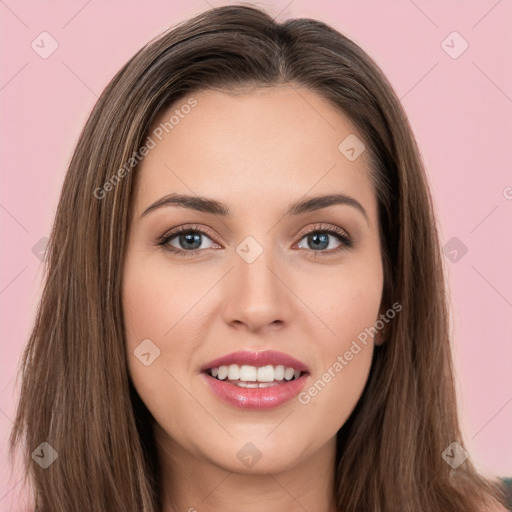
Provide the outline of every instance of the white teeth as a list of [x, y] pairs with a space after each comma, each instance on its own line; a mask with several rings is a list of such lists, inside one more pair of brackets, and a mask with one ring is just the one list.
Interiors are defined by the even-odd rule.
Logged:
[[282, 365], [278, 365], [274, 367], [274, 379], [280, 381], [284, 379], [284, 375], [285, 367]]
[[218, 369], [218, 374], [217, 378], [220, 380], [224, 380], [228, 375], [228, 367], [226, 366], [220, 366]]
[[257, 380], [260, 382], [273, 382], [274, 380], [274, 369], [272, 365], [268, 365], [263, 367], [259, 367], [257, 371]]
[[289, 380], [288, 381], [292, 379], [294, 375], [294, 369], [290, 367], [286, 367], [285, 369], [284, 376], [285, 380]]
[[[284, 379], [288, 381], [299, 378], [302, 372], [293, 368], [282, 365], [269, 365], [258, 367], [247, 365], [242, 365], [232, 364], [228, 366], [226, 365], [211, 369], [211, 375], [219, 380], [223, 380], [227, 379], [242, 387], [267, 387], [277, 381], [281, 381]], [[258, 383], [264, 384], [266, 385], [258, 385]]]
[[251, 382], [249, 382], [237, 381], [232, 383], [240, 387], [251, 388], [262, 388], [271, 387], [277, 385], [275, 382], [269, 383], [271, 382], [260, 382], [262, 383], [255, 382], [249, 383]]
[[242, 381], [249, 382], [249, 381], [253, 382], [258, 380], [257, 377], [257, 373], [258, 369], [256, 367], [247, 365], [244, 365], [240, 367], [239, 379]]
[[231, 364], [228, 368], [228, 379], [231, 380], [238, 380], [240, 377], [240, 370], [239, 366], [235, 364]]

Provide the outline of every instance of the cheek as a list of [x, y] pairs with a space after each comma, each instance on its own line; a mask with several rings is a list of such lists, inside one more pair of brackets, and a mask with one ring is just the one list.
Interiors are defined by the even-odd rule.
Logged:
[[[174, 288], [169, 287], [171, 279], [165, 275], [165, 268], [150, 265], [150, 261], [138, 260], [136, 252], [126, 259], [123, 278], [122, 302], [128, 363], [130, 374], [136, 389], [143, 400], [148, 405], [147, 400], [151, 401], [155, 389], [165, 390], [169, 385], [171, 378], [165, 371], [169, 366], [170, 351], [166, 349], [166, 340], [172, 339], [173, 327], [182, 315], [181, 311], [183, 304]], [[179, 346], [172, 349], [175, 356], [179, 354]]]
[[[131, 258], [127, 259], [123, 277], [123, 288], [122, 299], [128, 345], [132, 350], [145, 338], [154, 339], [163, 348], [181, 327], [182, 322], [186, 323], [189, 319], [187, 315], [194, 307], [200, 295], [199, 291], [204, 290], [207, 286], [204, 281], [196, 272], [186, 272], [183, 267], [173, 269], [157, 257], [144, 258], [143, 254], [139, 259], [136, 254]], [[172, 348], [176, 348], [174, 341]]]
[[332, 329], [336, 334], [318, 342], [318, 352], [321, 362], [310, 377], [310, 381], [298, 398], [300, 403], [313, 411], [310, 417], [315, 417], [319, 427], [332, 432], [337, 431], [347, 420], [357, 403], [365, 387], [370, 370], [374, 346], [369, 327], [374, 325], [378, 310], [379, 301], [365, 294], [366, 302], [339, 299], [338, 315], [331, 318]]
[[[186, 284], [187, 279], [183, 274], [172, 273], [161, 264], [151, 266], [151, 261], [127, 259], [123, 279], [122, 301], [129, 373], [136, 391], [158, 424], [165, 425], [167, 430], [173, 432], [187, 431], [187, 421], [199, 422], [203, 419], [199, 407], [195, 408], [190, 396], [179, 383], [184, 382], [190, 369], [184, 362], [190, 361], [194, 350], [193, 344], [188, 343], [182, 328], [186, 325], [188, 317], [186, 315], [198, 298]], [[171, 414], [175, 410], [188, 411], [186, 415]]]
[[340, 272], [332, 279], [323, 281], [322, 294], [317, 290], [313, 295], [309, 294], [311, 307], [322, 321], [310, 322], [315, 324], [318, 330], [316, 336], [311, 333], [311, 339], [315, 339], [319, 364], [300, 398], [299, 402], [315, 410], [325, 424], [330, 424], [334, 430], [340, 427], [346, 420], [355, 406], [366, 384], [371, 366], [374, 344], [372, 336], [376, 333], [373, 329], [378, 318], [382, 292], [382, 276], [379, 266], [372, 266], [349, 272]]
[[[332, 358], [335, 354], [342, 353], [349, 348], [351, 341], [359, 336], [362, 342], [365, 338], [369, 344], [373, 341], [368, 334], [368, 328], [373, 327], [378, 318], [382, 295], [383, 281], [382, 268], [378, 265], [348, 264], [327, 273], [321, 268], [315, 276], [310, 273], [307, 280], [302, 285], [302, 295], [311, 314], [307, 314], [308, 322], [309, 338], [315, 340], [322, 353]], [[324, 364], [329, 361], [323, 360]]]

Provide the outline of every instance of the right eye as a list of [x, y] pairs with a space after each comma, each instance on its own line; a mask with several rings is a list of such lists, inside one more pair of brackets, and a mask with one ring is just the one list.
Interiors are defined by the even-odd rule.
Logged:
[[[212, 244], [218, 245], [210, 239], [210, 233], [203, 229], [195, 226], [181, 226], [181, 227], [167, 233], [160, 238], [157, 245], [162, 247], [165, 250], [175, 254], [186, 256], [193, 255], [202, 250], [200, 247], [204, 237], [208, 238]], [[202, 249], [207, 249], [213, 247], [211, 245]], [[175, 244], [171, 243], [175, 241]]]

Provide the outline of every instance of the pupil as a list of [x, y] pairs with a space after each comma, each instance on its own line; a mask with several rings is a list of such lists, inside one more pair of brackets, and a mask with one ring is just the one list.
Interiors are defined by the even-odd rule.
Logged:
[[[316, 234], [310, 235], [310, 237], [313, 241], [314, 239], [314, 245], [309, 247], [314, 248], [312, 249], [317, 250], [319, 245], [315, 245], [316, 244], [320, 243], [321, 244], [325, 244], [324, 249], [328, 246], [328, 236], [330, 235], [323, 233], [325, 234]], [[323, 239], [321, 240], [318, 239]]]
[[187, 233], [189, 234], [180, 235], [180, 244], [181, 242], [188, 243], [192, 243], [192, 245], [195, 241], [198, 245], [194, 247], [186, 247], [184, 248], [193, 249], [197, 249], [201, 244], [201, 235], [199, 234]]

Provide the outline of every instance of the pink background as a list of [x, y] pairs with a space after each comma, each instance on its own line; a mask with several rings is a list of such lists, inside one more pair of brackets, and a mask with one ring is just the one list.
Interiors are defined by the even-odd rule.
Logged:
[[[263, 1], [280, 20], [290, 17], [313, 17], [327, 22], [357, 42], [373, 57], [391, 81], [408, 114], [426, 164], [440, 220], [443, 245], [456, 236], [469, 250], [458, 262], [447, 261], [452, 293], [455, 358], [466, 448], [479, 469], [487, 475], [512, 475], [512, 347], [512, 57], [512, 2], [508, 0], [323, 1]], [[19, 358], [30, 331], [41, 289], [42, 263], [32, 250], [50, 231], [66, 167], [80, 131], [99, 94], [116, 71], [148, 40], [180, 21], [210, 7], [228, 4], [217, 0], [168, 1], [36, 1], [8, 0], [0, 2], [2, 64], [0, 80], [2, 185], [0, 195], [1, 240], [3, 244], [0, 289], [2, 320], [2, 355], [0, 359], [0, 510], [12, 510], [17, 502], [18, 474], [10, 480], [6, 449], [18, 391], [14, 381]], [[48, 32], [60, 45], [52, 55], [43, 60], [30, 45], [43, 32]], [[462, 41], [457, 38], [441, 43], [456, 30], [470, 46], [456, 59], [444, 51], [444, 43], [459, 51]]]

